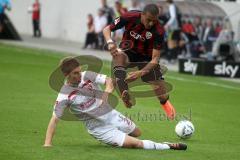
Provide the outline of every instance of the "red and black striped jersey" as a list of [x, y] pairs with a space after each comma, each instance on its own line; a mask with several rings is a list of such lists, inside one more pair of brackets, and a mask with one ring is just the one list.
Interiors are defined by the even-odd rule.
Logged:
[[135, 12], [137, 11], [133, 12], [128, 12], [117, 18], [115, 20], [110, 26], [110, 30], [113, 31], [117, 30], [121, 28], [125, 27], [125, 30], [123, 36], [122, 41], [129, 41], [133, 44], [131, 50], [139, 54], [151, 56], [152, 54], [152, 50], [155, 49], [160, 50], [163, 45], [165, 32], [163, 27], [159, 22], [159, 21], [150, 29], [146, 29], [142, 23], [141, 22], [141, 12]]

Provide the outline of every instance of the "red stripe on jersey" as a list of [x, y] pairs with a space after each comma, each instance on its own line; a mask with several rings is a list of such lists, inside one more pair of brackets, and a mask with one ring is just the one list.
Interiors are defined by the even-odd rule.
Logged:
[[93, 83], [89, 80], [85, 82], [82, 86], [82, 88], [83, 88], [91, 83]]
[[122, 41], [129, 41], [129, 40], [133, 43], [133, 47], [131, 50], [136, 53], [150, 56], [151, 58], [153, 49], [155, 49], [160, 50], [164, 41], [164, 29], [158, 21], [151, 29], [145, 29], [144, 25], [141, 22], [141, 12], [128, 12], [124, 14], [124, 15], [120, 17], [120, 21], [115, 25], [114, 23], [110, 25], [110, 29], [113, 31], [125, 27], [125, 31], [123, 36]]
[[72, 96], [78, 93], [79, 90], [75, 90], [73, 91], [68, 95], [68, 99], [71, 99]]

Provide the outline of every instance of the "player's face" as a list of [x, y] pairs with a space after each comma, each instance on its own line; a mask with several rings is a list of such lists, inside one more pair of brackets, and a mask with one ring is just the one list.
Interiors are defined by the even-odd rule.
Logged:
[[148, 12], [144, 13], [142, 13], [141, 21], [145, 28], [148, 29], [149, 29], [157, 23], [158, 17], [159, 16], [155, 16]]
[[79, 67], [75, 68], [68, 76], [68, 82], [72, 84], [77, 84], [81, 82], [81, 68]]

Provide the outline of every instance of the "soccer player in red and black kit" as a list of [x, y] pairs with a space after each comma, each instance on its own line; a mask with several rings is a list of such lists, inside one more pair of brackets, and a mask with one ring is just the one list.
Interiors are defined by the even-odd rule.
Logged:
[[[143, 12], [128, 12], [121, 16], [115, 19], [115, 21], [110, 25], [104, 28], [103, 33], [106, 41], [108, 45], [108, 48], [113, 58], [113, 62], [114, 66], [113, 71], [116, 78], [116, 82], [121, 95], [121, 97], [126, 106], [126, 107], [130, 108], [133, 104], [129, 94], [128, 86], [127, 82], [133, 81], [141, 77], [144, 82], [148, 82], [152, 81], [163, 80], [159, 64], [160, 54], [160, 50], [164, 41], [164, 28], [160, 24], [158, 20], [159, 12], [157, 5], [153, 4], [149, 4], [144, 7]], [[152, 86], [154, 91], [158, 97], [167, 116], [172, 120], [175, 116], [175, 109], [169, 101], [169, 94], [158, 94], [162, 93], [161, 88], [155, 85], [150, 83]], [[118, 50], [117, 46], [111, 38], [111, 33], [125, 26], [125, 31], [123, 36], [122, 41], [129, 41], [134, 45], [128, 50], [123, 52]], [[136, 64], [139, 70], [134, 72], [130, 72], [127, 77], [126, 68], [131, 67], [135, 67], [131, 64]]]

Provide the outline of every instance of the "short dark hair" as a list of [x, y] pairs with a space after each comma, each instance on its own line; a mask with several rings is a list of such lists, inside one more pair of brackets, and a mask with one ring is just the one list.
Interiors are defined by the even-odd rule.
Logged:
[[62, 73], [66, 76], [72, 72], [72, 70], [73, 70], [78, 67], [80, 66], [80, 64], [76, 58], [72, 57], [67, 57], [61, 60], [59, 65], [62, 72]]
[[159, 9], [157, 5], [155, 4], [148, 4], [144, 7], [143, 12], [143, 13], [147, 13], [147, 12], [155, 16], [159, 15]]

